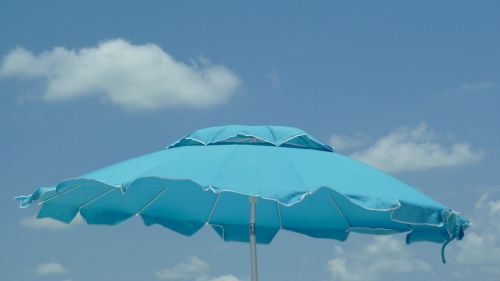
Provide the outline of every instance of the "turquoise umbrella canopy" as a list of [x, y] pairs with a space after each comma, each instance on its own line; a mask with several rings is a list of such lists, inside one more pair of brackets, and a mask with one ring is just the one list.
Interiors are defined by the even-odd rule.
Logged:
[[315, 237], [345, 240], [351, 232], [374, 234], [408, 233], [405, 242], [426, 241], [443, 243], [443, 247], [453, 239], [461, 239], [469, 222], [450, 209], [393, 177], [369, 166], [335, 152], [333, 148], [320, 142], [306, 132], [294, 128], [275, 126], [243, 126], [231, 125], [198, 130], [182, 138], [165, 149], [115, 164], [79, 177], [63, 181], [55, 186], [38, 188], [32, 195], [16, 197], [23, 208], [37, 202], [42, 205], [37, 218], [51, 218], [67, 223], [71, 222], [78, 213], [89, 224], [114, 225], [135, 216], [140, 216], [146, 225], [158, 224], [184, 235], [192, 235], [206, 225], [210, 226], [226, 241], [250, 241], [249, 222], [251, 218], [249, 198], [256, 198], [254, 231], [257, 243], [269, 244], [278, 232], [283, 229]]

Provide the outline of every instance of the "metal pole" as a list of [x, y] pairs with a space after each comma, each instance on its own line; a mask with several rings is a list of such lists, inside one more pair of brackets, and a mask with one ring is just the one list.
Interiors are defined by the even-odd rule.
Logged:
[[257, 263], [256, 246], [255, 225], [255, 207], [257, 199], [256, 197], [252, 196], [249, 197], [250, 205], [250, 222], [249, 227], [250, 239], [251, 261], [251, 280], [254, 281], [258, 281], [257, 270]]

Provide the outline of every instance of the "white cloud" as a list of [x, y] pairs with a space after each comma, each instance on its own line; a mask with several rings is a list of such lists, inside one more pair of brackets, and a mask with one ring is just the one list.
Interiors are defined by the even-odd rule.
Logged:
[[41, 53], [37, 55], [23, 48], [16, 48], [5, 56], [0, 66], [0, 77], [37, 78], [45, 80], [47, 84], [47, 88], [42, 98], [47, 101], [59, 101], [75, 99], [88, 96], [95, 96], [106, 102], [123, 107], [130, 110], [150, 110], [168, 107], [184, 106], [197, 108], [213, 106], [225, 102], [235, 91], [240, 83], [239, 78], [230, 70], [224, 66], [211, 64], [208, 59], [200, 58], [196, 64], [190, 65], [176, 60], [157, 45], [153, 44], [135, 45], [121, 39], [116, 39], [103, 42], [94, 47], [83, 48], [76, 50], [59, 47]]
[[399, 128], [378, 140], [374, 145], [364, 150], [351, 154], [352, 157], [382, 170], [393, 172], [424, 170], [434, 168], [459, 166], [477, 162], [483, 157], [482, 152], [473, 150], [468, 143], [460, 142], [445, 144], [439, 143], [436, 135], [424, 124], [421, 124], [414, 128]]
[[216, 277], [210, 277], [208, 273], [211, 269], [210, 265], [205, 261], [197, 257], [191, 257], [188, 262], [182, 262], [172, 267], [163, 269], [159, 271], [155, 272], [155, 276], [159, 279], [164, 280], [185, 280], [208, 281], [242, 281], [235, 276], [231, 274], [223, 275]]
[[368, 281], [387, 280], [383, 277], [390, 273], [391, 279], [397, 280], [396, 276], [418, 272], [428, 271], [431, 269], [428, 263], [413, 256], [410, 251], [406, 251], [402, 242], [388, 236], [380, 236], [375, 238], [366, 244], [359, 246], [360, 250], [351, 248], [347, 251], [343, 251], [341, 247], [336, 248], [336, 258], [327, 262], [327, 269], [330, 274], [331, 280], [342, 281]]
[[330, 139], [330, 142], [334, 148], [338, 151], [346, 151], [362, 147], [368, 144], [370, 140], [370, 138], [366, 135], [361, 133], [357, 133], [355, 134], [350, 136], [340, 135], [332, 135]]
[[197, 257], [192, 257], [189, 262], [185, 263], [180, 263], [170, 268], [166, 268], [162, 270], [156, 272], [155, 275], [158, 279], [167, 280], [179, 280], [188, 279], [192, 280], [199, 276], [204, 276], [210, 269], [209, 264], [203, 260], [202, 260]]
[[273, 88], [277, 88], [281, 86], [281, 78], [279, 74], [275, 69], [273, 72], [272, 72], [267, 76]]
[[493, 90], [497, 88], [497, 84], [489, 82], [486, 82], [482, 81], [484, 82], [470, 83], [465, 83], [454, 89], [447, 90], [447, 92], [454, 94], [463, 95], [477, 93], [488, 92]]
[[46, 218], [38, 219], [35, 217], [26, 217], [22, 218], [19, 222], [20, 225], [26, 227], [39, 229], [43, 229], [58, 230], [67, 229], [73, 226], [78, 225], [83, 223], [83, 219], [79, 215], [69, 224], [63, 223], [56, 220], [50, 218]]
[[465, 269], [473, 267], [477, 269], [472, 272], [463, 269], [461, 273], [465, 276], [464, 280], [469, 280], [474, 277], [477, 280], [500, 280], [500, 238], [497, 233], [500, 233], [500, 200], [490, 200], [488, 194], [484, 194], [475, 206], [474, 212], [472, 216], [473, 226], [467, 232], [463, 240], [456, 244], [454, 248], [451, 256], [455, 258], [456, 262], [466, 266]]
[[209, 279], [208, 281], [240, 281], [240, 279], [233, 275], [221, 275], [221, 276]]
[[48, 263], [43, 263], [38, 265], [35, 270], [36, 273], [40, 275], [47, 275], [62, 274], [67, 272], [67, 271], [64, 267], [64, 266], [59, 263], [55, 262], [46, 262]]

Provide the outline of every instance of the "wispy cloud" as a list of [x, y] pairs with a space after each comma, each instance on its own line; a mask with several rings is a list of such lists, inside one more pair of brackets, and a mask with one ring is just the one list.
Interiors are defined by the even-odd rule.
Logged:
[[345, 251], [340, 247], [336, 247], [336, 258], [327, 262], [327, 269], [331, 276], [331, 280], [340, 281], [373, 281], [384, 280], [388, 273], [394, 279], [404, 280], [406, 278], [395, 278], [395, 276], [400, 277], [406, 274], [413, 274], [417, 272], [429, 271], [431, 268], [428, 263], [415, 257], [410, 251], [404, 250], [404, 243], [390, 236], [379, 236], [362, 245], [354, 249], [351, 248]]
[[70, 224], [63, 223], [56, 220], [55, 220], [48, 218], [37, 219], [36, 217], [25, 217], [20, 219], [19, 224], [22, 226], [31, 228], [40, 229], [58, 230], [67, 229], [73, 226], [78, 225], [83, 223], [83, 219], [78, 215]]
[[375, 144], [363, 150], [352, 153], [350, 156], [368, 164], [383, 170], [393, 172], [412, 171], [425, 170], [435, 168], [460, 166], [477, 162], [482, 159], [483, 155], [482, 151], [474, 150], [467, 142], [441, 143], [438, 137], [423, 123], [418, 126], [412, 128], [404, 127], [398, 128], [387, 135], [377, 140]]
[[271, 84], [273, 88], [277, 88], [281, 86], [281, 78], [279, 74], [276, 70], [275, 70], [270, 73], [269, 73], [267, 77]]
[[484, 82], [469, 83], [465, 83], [455, 88], [446, 90], [447, 93], [459, 95], [478, 94], [476, 93], [490, 92], [494, 90], [499, 88], [497, 84], [489, 82], [486, 82], [482, 81]]
[[35, 272], [39, 275], [49, 275], [62, 274], [67, 272], [67, 271], [63, 265], [57, 262], [46, 262], [48, 263], [43, 263], [38, 265], [35, 269]]
[[163, 269], [155, 272], [155, 276], [159, 279], [164, 280], [185, 280], [208, 281], [240, 281], [240, 279], [235, 276], [230, 274], [226, 275], [222, 275], [215, 277], [210, 277], [208, 273], [211, 269], [210, 265], [205, 261], [197, 257], [191, 257], [188, 262], [182, 262], [174, 266]]
[[47, 87], [42, 99], [49, 101], [60, 101], [76, 99], [91, 96], [97, 97], [106, 102], [132, 110], [151, 110], [168, 107], [177, 107], [181, 106], [197, 108], [213, 106], [227, 101], [230, 96], [234, 94], [240, 83], [239, 77], [223, 65], [214, 65], [207, 59], [199, 59], [195, 64], [189, 65], [176, 60], [157, 45], [153, 44], [135, 45], [121, 39], [115, 39], [100, 43], [96, 46], [76, 50], [60, 47], [37, 54], [23, 48], [14, 49], [4, 57], [0, 67], [0, 77], [29, 78], [36, 78], [46, 81]]
[[464, 280], [469, 280], [473, 278], [477, 280], [483, 280], [487, 281], [500, 280], [500, 238], [497, 233], [500, 233], [500, 199], [491, 199], [488, 194], [483, 194], [475, 206], [473, 214], [471, 218], [473, 225], [468, 231], [463, 240], [458, 243], [452, 255], [458, 263], [469, 266], [473, 266], [479, 269], [472, 272], [465, 271], [459, 273], [465, 276]]

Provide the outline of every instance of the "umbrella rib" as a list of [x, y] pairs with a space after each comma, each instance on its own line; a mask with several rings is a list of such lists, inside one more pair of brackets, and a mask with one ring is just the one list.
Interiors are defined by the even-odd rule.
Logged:
[[210, 221], [211, 218], [213, 214], [219, 199], [220, 193], [217, 193], [217, 195], [216, 199], [215, 199], [212, 207], [208, 218], [206, 223], [207, 225], [211, 225], [212, 227], [219, 227], [222, 231], [222, 235], [221, 235], [223, 240], [225, 240], [225, 229], [223, 225], [219, 224], [211, 224]]
[[90, 204], [103, 197], [104, 196], [117, 189], [121, 187], [114, 187], [108, 190], [96, 197], [90, 200], [84, 204], [80, 206], [78, 210], [80, 211], [81, 209]]
[[332, 195], [329, 195], [330, 199], [333, 203], [336, 208], [337, 209], [344, 220], [349, 227], [349, 228], [353, 228], [352, 224], [350, 222], [347, 218], [344, 213], [338, 205], [336, 201], [335, 200]]
[[137, 216], [139, 215], [147, 208], [156, 200], [165, 193], [168, 189], [168, 187], [166, 187], [161, 191], [152, 199], [143, 207], [134, 215]]
[[60, 193], [59, 192], [58, 193], [56, 188], [56, 191], [57, 194], [42, 201], [38, 202], [38, 204], [42, 204], [53, 199], [61, 196], [66, 193], [74, 190], [82, 186], [83, 185], [77, 185], [73, 187]]
[[208, 217], [206, 224], [210, 224], [210, 220], [215, 209], [217, 203], [219, 199], [220, 193], [218, 193], [216, 199], [215, 199]]
[[277, 201], [275, 201], [277, 208], [279, 220], [280, 225], [280, 229], [283, 229], [282, 220], [281, 212], [279, 204]]

